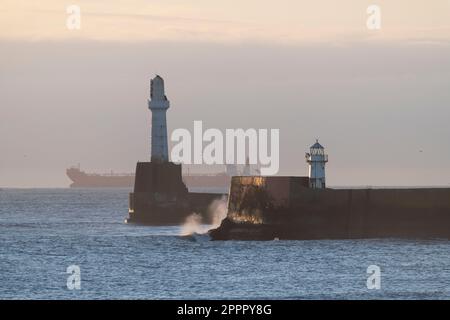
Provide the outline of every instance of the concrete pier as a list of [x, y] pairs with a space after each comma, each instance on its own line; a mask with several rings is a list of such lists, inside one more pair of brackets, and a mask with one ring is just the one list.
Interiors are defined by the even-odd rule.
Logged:
[[227, 217], [219, 228], [209, 232], [214, 240], [236, 239], [245, 240], [302, 239], [351, 239], [374, 238], [418, 238], [422, 239], [441, 238], [450, 239], [450, 188], [390, 189], [312, 189], [305, 186], [307, 177], [234, 177], [232, 180]]

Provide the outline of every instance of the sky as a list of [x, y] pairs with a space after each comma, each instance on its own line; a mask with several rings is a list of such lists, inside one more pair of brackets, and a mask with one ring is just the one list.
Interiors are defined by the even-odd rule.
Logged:
[[[304, 154], [317, 137], [328, 153], [327, 183], [336, 186], [367, 186], [450, 185], [450, 89], [450, 0], [373, 1], [357, 0], [280, 1], [132, 0], [42, 1], [2, 0], [0, 26], [0, 187], [67, 187], [71, 181], [65, 176], [65, 168], [79, 163], [85, 171], [106, 172], [132, 172], [137, 162], [149, 160], [150, 112], [147, 108], [150, 78], [157, 74], [163, 75], [171, 107], [167, 113], [169, 132], [177, 128], [193, 129], [193, 120], [202, 120], [206, 128], [275, 128], [280, 130], [280, 175], [307, 175]], [[66, 25], [68, 5], [78, 5], [81, 11], [81, 30], [69, 30]], [[374, 3], [381, 9], [381, 30], [369, 30], [366, 25], [369, 14], [365, 11]]]

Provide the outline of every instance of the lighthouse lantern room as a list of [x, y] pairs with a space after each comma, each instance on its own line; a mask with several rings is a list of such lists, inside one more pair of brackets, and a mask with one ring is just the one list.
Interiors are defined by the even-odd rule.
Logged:
[[328, 155], [325, 154], [323, 146], [316, 139], [316, 143], [310, 147], [310, 153], [305, 153], [306, 160], [309, 165], [309, 184], [310, 188], [317, 189], [322, 189], [326, 187], [325, 178], [325, 165], [328, 160]]

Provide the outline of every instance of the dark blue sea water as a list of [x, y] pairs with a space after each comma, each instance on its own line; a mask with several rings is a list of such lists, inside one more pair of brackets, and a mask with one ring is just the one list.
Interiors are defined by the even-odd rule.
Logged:
[[[333, 299], [450, 299], [450, 241], [363, 240], [359, 241], [322, 241], [212, 242], [201, 236], [195, 242], [192, 238], [180, 237], [181, 227], [147, 227], [124, 224], [127, 213], [127, 190], [13, 189], [2, 189], [0, 195], [0, 299], [7, 299], [149, 299], [153, 298], [164, 299]], [[381, 290], [367, 290], [367, 268], [370, 264], [381, 267]], [[68, 290], [66, 269], [70, 265], [80, 266], [81, 286], [79, 290]]]

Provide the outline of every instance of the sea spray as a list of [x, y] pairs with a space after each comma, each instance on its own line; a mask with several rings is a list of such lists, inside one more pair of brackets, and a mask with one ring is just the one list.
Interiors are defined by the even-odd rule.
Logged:
[[197, 234], [198, 235], [205, 234], [211, 229], [219, 227], [222, 221], [227, 215], [227, 199], [225, 196], [220, 199], [216, 199], [209, 205], [208, 209], [208, 213], [211, 218], [212, 224], [210, 225], [203, 224], [201, 215], [197, 213], [193, 213], [187, 217], [185, 223], [182, 225], [180, 234], [183, 236], [193, 235]]
[[210, 228], [209, 229], [215, 228], [219, 227], [223, 219], [225, 219], [227, 215], [227, 199], [226, 195], [221, 197], [223, 198], [214, 200], [209, 206], [208, 209], [208, 213], [211, 218], [212, 224]]
[[208, 230], [208, 226], [202, 224], [202, 216], [196, 213], [193, 213], [187, 217], [185, 223], [182, 225], [181, 230], [181, 235], [184, 236], [195, 234], [202, 234], [207, 232]]

